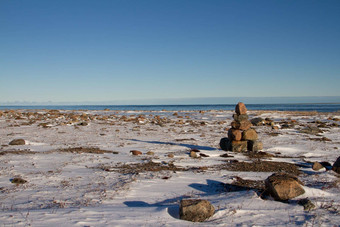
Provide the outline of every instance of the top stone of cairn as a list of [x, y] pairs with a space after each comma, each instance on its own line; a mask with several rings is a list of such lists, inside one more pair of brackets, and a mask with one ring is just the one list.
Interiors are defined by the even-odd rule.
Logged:
[[240, 115], [245, 114], [246, 114], [247, 110], [247, 109], [244, 103], [240, 102], [236, 105], [235, 110], [236, 114]]

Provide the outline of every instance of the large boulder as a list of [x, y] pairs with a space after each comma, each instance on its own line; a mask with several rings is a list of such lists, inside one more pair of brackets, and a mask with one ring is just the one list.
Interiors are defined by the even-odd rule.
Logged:
[[23, 139], [16, 139], [12, 140], [9, 144], [10, 145], [25, 145], [25, 140]]
[[245, 114], [247, 113], [247, 109], [244, 103], [240, 102], [236, 105], [235, 110], [235, 112], [239, 115]]
[[332, 170], [340, 174], [340, 156], [339, 156], [333, 165]]
[[282, 201], [291, 199], [296, 197], [305, 193], [305, 192], [301, 185], [299, 184], [302, 184], [298, 179], [297, 177], [284, 173], [274, 173], [265, 180], [265, 184], [267, 192], [276, 200]]
[[206, 200], [196, 199], [195, 200], [191, 199], [182, 199], [180, 203], [180, 219], [195, 222], [202, 222], [214, 215], [215, 210], [211, 203], [210, 202]]

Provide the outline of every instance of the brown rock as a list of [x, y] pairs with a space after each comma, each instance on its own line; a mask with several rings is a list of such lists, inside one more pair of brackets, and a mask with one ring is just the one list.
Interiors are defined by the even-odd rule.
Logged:
[[14, 177], [16, 178], [11, 179], [11, 183], [18, 184], [23, 184], [27, 182], [27, 181], [19, 177]]
[[249, 129], [244, 131], [243, 130], [242, 136], [242, 140], [253, 141], [257, 140], [258, 138], [257, 132], [253, 129]]
[[236, 105], [235, 110], [235, 112], [239, 115], [246, 114], [247, 112], [247, 110], [245, 104], [241, 102], [240, 102]]
[[197, 158], [198, 157], [196, 152], [192, 150], [190, 152], [190, 157], [193, 158]]
[[248, 143], [248, 149], [249, 151], [253, 151], [255, 152], [263, 150], [263, 143], [257, 140], [253, 141], [254, 140], [249, 140]]
[[173, 153], [169, 153], [168, 156], [170, 158], [174, 158], [174, 154]]
[[149, 150], [146, 154], [151, 156], [155, 155], [155, 153], [150, 151]]
[[304, 189], [300, 186], [301, 182], [297, 179], [297, 177], [284, 173], [274, 173], [265, 180], [265, 184], [267, 192], [276, 200], [282, 201], [294, 198], [305, 193]]
[[132, 154], [137, 156], [138, 155], [142, 155], [142, 152], [137, 150], [131, 150], [130, 153], [132, 153]]
[[23, 139], [16, 139], [12, 140], [9, 144], [10, 145], [25, 145], [25, 140]]
[[247, 151], [247, 141], [232, 141], [231, 144], [231, 151], [236, 152], [243, 152]]
[[230, 140], [234, 140], [239, 141], [242, 139], [242, 131], [237, 129], [229, 129], [228, 133], [228, 137]]
[[317, 171], [325, 167], [320, 163], [318, 162], [314, 162], [312, 168], [313, 170]]
[[187, 199], [183, 199], [180, 203], [180, 219], [195, 222], [202, 222], [214, 215], [215, 210], [211, 203], [209, 201], [205, 200], [198, 199], [194, 200]]
[[340, 174], [340, 156], [339, 156], [336, 161], [333, 165], [332, 170]]

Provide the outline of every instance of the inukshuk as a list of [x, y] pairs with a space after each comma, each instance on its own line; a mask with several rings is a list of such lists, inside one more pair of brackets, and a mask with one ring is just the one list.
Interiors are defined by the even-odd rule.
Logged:
[[235, 108], [235, 114], [233, 114], [233, 120], [231, 124], [231, 128], [228, 131], [228, 138], [222, 138], [220, 144], [222, 150], [237, 152], [243, 152], [248, 150], [251, 151], [259, 151], [263, 149], [262, 142], [258, 141], [258, 137], [257, 133], [255, 129], [251, 128], [252, 124], [248, 119], [247, 110], [245, 104], [239, 101]]

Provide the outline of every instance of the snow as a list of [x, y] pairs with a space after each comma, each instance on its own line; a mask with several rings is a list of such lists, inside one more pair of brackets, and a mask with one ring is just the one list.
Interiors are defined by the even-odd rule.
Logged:
[[[255, 172], [231, 171], [215, 168], [228, 160], [251, 161], [245, 154], [228, 152], [233, 157], [225, 158], [219, 157], [226, 152], [219, 150], [219, 142], [222, 137], [226, 137], [232, 118], [233, 111], [185, 111], [181, 112], [167, 111], [62, 111], [55, 117], [47, 110], [39, 110], [40, 117], [33, 122], [28, 122], [35, 119], [34, 111], [18, 110], [8, 115], [5, 110], [0, 115], [0, 138], [1, 152], [7, 152], [0, 156], [0, 199], [1, 207], [0, 222], [1, 226], [177, 226], [311, 226], [315, 225], [336, 226], [340, 223], [340, 198], [339, 193], [340, 181], [339, 174], [325, 169], [314, 171], [311, 163], [315, 161], [326, 161], [332, 164], [340, 155], [340, 130], [338, 126], [324, 128], [320, 135], [309, 135], [298, 131], [306, 125], [316, 125], [312, 121], [318, 120], [331, 124], [335, 115], [331, 113], [309, 113], [248, 111], [251, 117], [271, 118], [278, 126], [282, 120], [288, 121], [293, 119], [300, 123], [293, 128], [275, 130], [267, 126], [259, 126], [255, 127], [264, 146], [263, 151], [276, 156], [262, 160], [300, 164], [302, 173], [299, 178], [304, 184], [306, 193], [285, 203], [276, 201], [269, 197], [262, 198], [254, 189], [244, 190], [226, 191], [225, 185], [233, 183], [237, 177], [247, 180], [263, 181], [273, 172]], [[213, 217], [202, 223], [193, 223], [179, 219], [179, 201], [184, 198], [198, 198], [210, 200], [216, 211]], [[151, 161], [166, 166], [173, 164], [180, 167], [193, 169], [188, 171], [175, 171], [167, 170], [132, 173], [122, 173], [115, 171], [117, 166], [124, 164], [145, 163]], [[108, 151], [107, 153], [91, 153], [61, 152], [60, 149], [77, 147], [88, 148], [96, 148]], [[296, 201], [307, 197], [316, 205], [316, 209], [306, 212]], [[209, 156], [197, 159], [188, 157], [191, 149], [196, 149]], [[27, 144], [20, 146], [8, 146], [10, 140], [24, 138]], [[15, 177], [26, 179], [28, 183], [16, 185], [9, 181]], [[130, 150], [138, 150], [144, 153], [140, 156], [132, 156]], [[309, 140], [326, 136], [330, 141]], [[154, 121], [156, 115], [166, 119], [162, 122]], [[85, 127], [78, 124], [85, 121], [89, 122]], [[149, 151], [153, 151], [155, 155], [145, 155]], [[105, 172], [100, 166], [109, 166]], [[126, 116], [128, 120], [123, 120], [121, 116]], [[71, 122], [71, 115], [76, 118]], [[144, 119], [137, 119], [140, 114]], [[40, 123], [47, 123], [44, 128]]]

